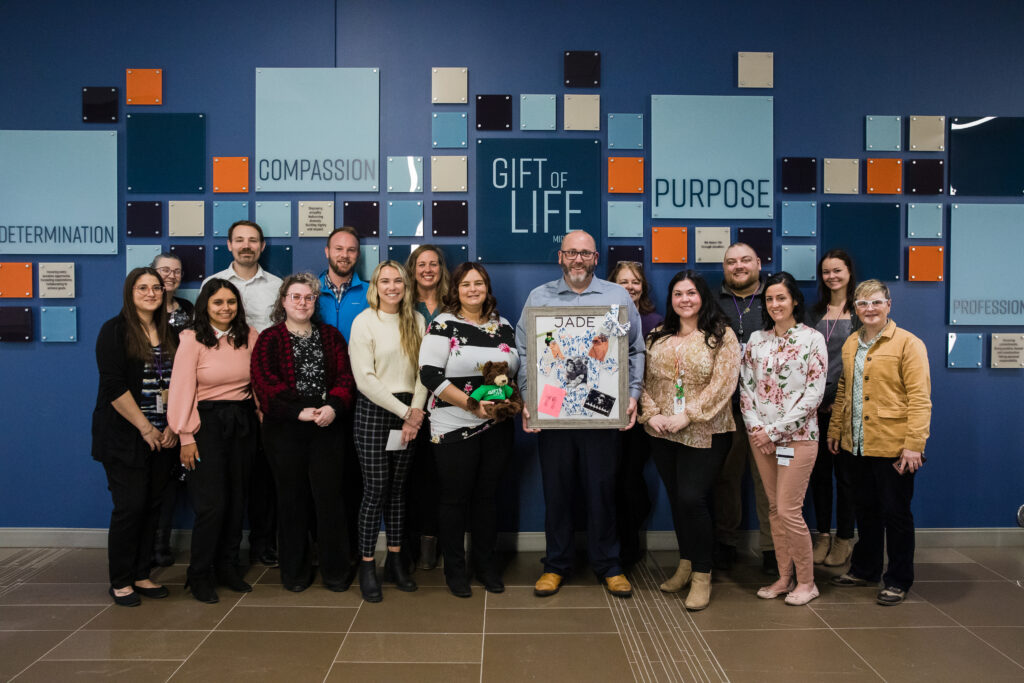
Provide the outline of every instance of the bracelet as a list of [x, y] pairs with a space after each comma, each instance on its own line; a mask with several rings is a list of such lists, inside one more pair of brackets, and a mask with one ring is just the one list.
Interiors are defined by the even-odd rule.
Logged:
[[412, 409], [413, 408], [409, 407], [403, 416], [402, 420], [407, 422], [410, 418], [412, 414]]

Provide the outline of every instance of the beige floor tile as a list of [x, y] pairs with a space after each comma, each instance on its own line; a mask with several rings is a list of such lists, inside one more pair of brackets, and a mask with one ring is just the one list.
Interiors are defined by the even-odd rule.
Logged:
[[893, 608], [872, 603], [842, 604], [819, 603], [815, 601], [810, 607], [830, 626], [837, 629], [852, 628], [885, 628], [914, 627], [957, 626], [955, 622], [932, 605], [926, 602], [908, 602]]
[[112, 601], [108, 593], [110, 583], [26, 583], [15, 587], [0, 596], [0, 605], [79, 605], [95, 605], [104, 606], [111, 605]]
[[367, 663], [340, 663], [335, 664], [326, 680], [327, 683], [348, 683], [355, 680], [361, 683], [475, 683], [480, 680], [480, 664], [429, 664]]
[[914, 570], [915, 582], [930, 581], [1001, 581], [1006, 579], [980, 564], [972, 562], [966, 563], [925, 563], [915, 562]]
[[[690, 617], [700, 631], [748, 629], [758, 630], [827, 628], [813, 611], [804, 607], [786, 606], [781, 598], [774, 600], [764, 600], [757, 598], [755, 590], [745, 587], [725, 585], [712, 587], [711, 602], [708, 608], [699, 612], [690, 612]], [[685, 591], [673, 597], [679, 600], [679, 607], [683, 608], [682, 602], [685, 598]]]
[[35, 583], [109, 583], [109, 569], [107, 553], [105, 549], [73, 549], [45, 568], [28, 578], [28, 582]]
[[539, 610], [535, 609], [487, 610], [486, 634], [510, 633], [615, 633], [617, 629], [612, 617], [611, 609], [606, 608], [555, 608]]
[[[419, 586], [426, 587], [446, 587], [446, 583], [443, 568], [439, 567], [429, 570], [417, 569], [410, 575]], [[473, 583], [474, 587], [479, 584], [474, 580]], [[388, 584], [383, 584], [386, 588]]]
[[211, 630], [238, 601], [238, 594], [227, 591], [219, 591], [220, 602], [215, 604], [202, 603], [194, 599], [190, 593], [172, 589], [169, 597], [161, 600], [148, 600], [144, 598], [141, 606], [132, 608], [112, 607], [95, 618], [84, 628], [92, 630]]
[[489, 635], [485, 637], [483, 671], [482, 679], [488, 683], [517, 682], [528, 680], [553, 681], [633, 681], [634, 677], [618, 634], [561, 634], [555, 635], [511, 634], [507, 635]]
[[9, 631], [0, 631], [0, 681], [6, 681], [30, 665], [68, 636], [71, 632], [61, 631], [27, 631], [23, 632]]
[[488, 595], [487, 606], [488, 610], [508, 608], [536, 608], [541, 609], [567, 607], [608, 607], [608, 601], [607, 594], [604, 588], [598, 585], [588, 586], [567, 585], [554, 595], [541, 598], [534, 595], [532, 586], [527, 587], [519, 586], [508, 587], [504, 593]]
[[158, 660], [169, 659], [184, 660], [207, 635], [207, 631], [115, 631], [81, 630], [74, 634], [45, 656], [45, 660]]
[[364, 603], [351, 628], [352, 632], [393, 632], [399, 629], [403, 632], [426, 633], [483, 633], [484, 591], [474, 590], [472, 597], [467, 599], [456, 598], [443, 588], [422, 588], [415, 592], [405, 593], [394, 588], [384, 587], [383, 602], [374, 604]]
[[94, 681], [132, 683], [163, 683], [181, 664], [176, 661], [122, 661], [42, 661], [35, 664], [17, 679], [18, 683], [53, 683], [57, 681], [72, 681], [76, 683]]
[[434, 663], [447, 662], [472, 663], [478, 667], [481, 657], [482, 634], [390, 633], [349, 633], [336, 660], [340, 662], [359, 662], [363, 663], [378, 662], [419, 662]]
[[297, 593], [287, 590], [278, 582], [265, 583], [261, 582], [253, 585], [253, 591], [245, 595], [241, 604], [248, 606], [287, 607], [313, 607], [318, 606], [341, 607], [358, 607], [362, 600], [358, 587], [354, 585], [344, 592], [334, 592], [328, 590], [318, 583], [312, 585], [304, 591]]
[[247, 605], [243, 600], [217, 627], [217, 631], [263, 631], [347, 633], [358, 608], [350, 607], [299, 607], [255, 606]]
[[796, 681], [881, 681], [868, 665], [834, 633], [828, 630], [810, 631], [785, 631], [762, 631], [705, 632], [704, 636], [730, 681], [737, 683], [746, 681], [792, 683]]
[[1024, 591], [1014, 584], [1007, 582], [994, 583], [988, 582], [926, 582], [914, 585], [912, 590], [950, 616], [964, 626], [1024, 626]]
[[186, 583], [188, 565], [176, 564], [168, 567], [157, 567], [152, 569], [150, 577], [155, 582], [170, 586], [179, 585]]
[[969, 554], [965, 551], [969, 549], [960, 549], [944, 547], [917, 547], [915, 550], [915, 563], [963, 563], [971, 561]]
[[0, 606], [0, 630], [75, 630], [107, 607], [93, 606], [37, 606], [24, 605], [20, 606]]
[[1024, 627], [973, 627], [969, 630], [1024, 667]]
[[324, 679], [342, 642], [344, 634], [225, 632], [214, 632], [186, 662], [171, 680], [175, 681], [254, 682], [264, 681], [276, 683], [283, 681], [290, 683], [319, 682]]
[[997, 548], [993, 547], [981, 547], [979, 548], [964, 548], [960, 551], [969, 558], [1010, 580], [1016, 581], [1024, 578], [1024, 548], [1014, 547]]

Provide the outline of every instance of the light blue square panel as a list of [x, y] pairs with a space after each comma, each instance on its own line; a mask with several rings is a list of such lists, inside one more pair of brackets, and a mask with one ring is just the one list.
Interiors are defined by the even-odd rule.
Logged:
[[966, 368], [977, 369], [982, 367], [983, 359], [983, 335], [975, 333], [948, 333], [947, 354], [947, 368]]
[[125, 250], [126, 260], [126, 274], [135, 268], [140, 267], [149, 267], [153, 261], [162, 251], [161, 245], [157, 244], [131, 244], [126, 246]]
[[63, 307], [45, 306], [40, 309], [40, 340], [44, 342], [77, 342], [77, 307]]
[[291, 201], [256, 201], [255, 206], [255, 222], [260, 225], [265, 237], [290, 237], [292, 232]]
[[552, 94], [521, 94], [520, 99], [520, 130], [537, 130], [554, 131], [556, 127], [556, 96]]
[[1021, 304], [1019, 281], [1021, 255], [1024, 251], [1024, 204], [969, 204], [957, 203], [950, 207], [948, 288], [949, 294], [949, 324], [954, 325], [991, 325], [1024, 326], [1024, 308]]
[[643, 149], [644, 128], [643, 114], [635, 113], [609, 113], [608, 118], [608, 149], [627, 150]]
[[441, 112], [432, 114], [432, 148], [466, 148], [468, 141], [468, 127], [467, 112]]
[[360, 246], [360, 257], [357, 266], [357, 272], [360, 278], [366, 282], [370, 281], [372, 275], [374, 270], [380, 261], [379, 245], [364, 244]]
[[901, 143], [902, 133], [902, 120], [900, 115], [867, 115], [865, 119], [865, 150], [870, 151], [898, 151], [902, 149]]
[[643, 237], [643, 202], [609, 201], [607, 205], [608, 212], [607, 223], [609, 237]]
[[817, 203], [802, 201], [782, 201], [781, 220], [782, 235], [786, 237], [812, 237], [817, 235]]
[[228, 232], [232, 224], [240, 220], [249, 220], [249, 203], [246, 201], [213, 201], [213, 235], [216, 237], [228, 237]]
[[907, 203], [907, 237], [914, 239], [942, 239], [943, 217], [943, 205], [936, 203]]
[[388, 200], [387, 205], [387, 227], [389, 236], [423, 236], [423, 201], [404, 201]]
[[816, 280], [817, 263], [816, 246], [812, 245], [784, 245], [782, 249], [781, 270], [788, 272], [798, 281], [812, 281]]
[[388, 192], [399, 193], [411, 193], [422, 192], [423, 186], [423, 156], [388, 156], [387, 161], [387, 186]]

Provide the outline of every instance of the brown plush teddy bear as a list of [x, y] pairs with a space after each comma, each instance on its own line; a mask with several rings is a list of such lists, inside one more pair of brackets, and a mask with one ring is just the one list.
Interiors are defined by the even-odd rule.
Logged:
[[488, 361], [482, 366], [481, 371], [485, 382], [469, 396], [468, 405], [471, 410], [476, 411], [480, 401], [492, 401], [493, 403], [485, 408], [488, 416], [498, 422], [511, 418], [520, 413], [523, 407], [523, 400], [517, 388], [510, 381], [508, 375], [510, 365], [506, 362], [496, 362]]

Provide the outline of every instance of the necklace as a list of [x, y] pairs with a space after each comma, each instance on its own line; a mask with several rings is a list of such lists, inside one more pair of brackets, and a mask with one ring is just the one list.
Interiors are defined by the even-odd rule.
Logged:
[[734, 292], [730, 289], [731, 296], [738, 315], [739, 332], [738, 330], [739, 337], [743, 337], [744, 331], [743, 316], [750, 312], [750, 307], [754, 298], [758, 293], [760, 289], [760, 282], [758, 286], [752, 294], [747, 297], [741, 297], [740, 299], [743, 303], [744, 307], [741, 313], [739, 303]]
[[[826, 309], [825, 324], [826, 330], [825, 337], [827, 342], [829, 341], [840, 319], [840, 317], [835, 318], [831, 327], [829, 324], [828, 314], [832, 307], [831, 304], [827, 304]], [[843, 308], [840, 308], [839, 315], [841, 316]]]

